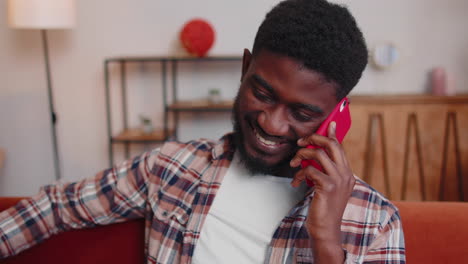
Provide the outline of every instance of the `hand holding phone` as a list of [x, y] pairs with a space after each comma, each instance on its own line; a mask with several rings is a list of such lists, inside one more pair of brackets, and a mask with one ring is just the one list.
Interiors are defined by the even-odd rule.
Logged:
[[[351, 117], [349, 109], [349, 99], [344, 97], [337, 105], [334, 109], [324, 121], [320, 126], [315, 133], [324, 136], [328, 136], [328, 128], [331, 122], [336, 122], [336, 136], [337, 140], [341, 143], [344, 138], [346, 134], [349, 130], [351, 125]], [[302, 168], [309, 166], [313, 166], [317, 169], [323, 171], [321, 165], [314, 160], [302, 160], [301, 164]], [[314, 186], [313, 182], [306, 179], [306, 183], [310, 186]], [[318, 146], [310, 145], [306, 148], [322, 148]]]

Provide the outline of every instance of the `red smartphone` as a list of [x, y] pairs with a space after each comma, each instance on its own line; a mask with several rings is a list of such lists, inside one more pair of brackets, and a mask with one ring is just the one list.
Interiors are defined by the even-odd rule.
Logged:
[[[337, 140], [341, 143], [351, 126], [351, 117], [349, 109], [349, 99], [345, 97], [345, 98], [341, 100], [327, 118], [322, 122], [320, 126], [315, 133], [324, 136], [328, 136], [328, 129], [329, 125], [332, 121], [336, 122], [336, 134]], [[313, 166], [319, 170], [323, 171], [323, 169], [319, 163], [314, 160], [302, 160], [301, 164], [302, 168], [309, 166]], [[310, 187], [314, 186], [313, 182], [307, 179], [306, 178], [306, 182]], [[306, 148], [322, 148], [318, 146], [310, 145]]]

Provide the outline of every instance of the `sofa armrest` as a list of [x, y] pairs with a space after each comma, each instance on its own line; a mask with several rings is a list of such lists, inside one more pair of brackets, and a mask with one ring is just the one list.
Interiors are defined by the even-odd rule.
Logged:
[[468, 238], [468, 203], [456, 202], [394, 202], [399, 209], [402, 220], [406, 246], [407, 263], [466, 263], [468, 260], [468, 248], [467, 244]]
[[0, 212], [5, 210], [13, 206], [20, 201], [20, 200], [26, 198], [24, 197], [0, 197]]
[[[96, 227], [91, 229], [73, 230], [56, 235], [16, 256], [4, 260], [0, 260], [2, 264], [44, 263], [51, 264], [58, 263], [77, 264], [86, 263], [91, 264], [96, 263], [107, 263], [124, 264], [145, 263], [144, 247], [145, 248], [144, 220], [140, 219], [122, 223]], [[22, 198], [8, 197], [0, 197], [0, 212], [16, 204]]]

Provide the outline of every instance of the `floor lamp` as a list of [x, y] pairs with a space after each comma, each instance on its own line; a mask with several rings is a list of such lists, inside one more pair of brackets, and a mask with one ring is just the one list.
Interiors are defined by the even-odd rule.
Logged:
[[58, 149], [56, 128], [57, 116], [54, 108], [54, 104], [51, 73], [49, 55], [49, 50], [47, 36], [47, 30], [56, 29], [63, 29], [72, 28], [75, 23], [75, 0], [8, 0], [8, 20], [10, 27], [21, 29], [36, 29], [40, 30], [41, 34], [44, 55], [44, 59], [47, 85], [47, 89], [51, 119], [52, 140], [53, 148], [55, 175], [57, 180], [61, 178], [60, 163]]

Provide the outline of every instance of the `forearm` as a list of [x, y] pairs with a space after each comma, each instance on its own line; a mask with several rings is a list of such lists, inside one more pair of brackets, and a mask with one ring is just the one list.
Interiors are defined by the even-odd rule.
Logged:
[[[89, 217], [84, 217], [79, 215], [85, 211], [75, 202], [73, 198], [66, 200], [67, 195], [64, 193], [68, 185], [56, 185], [43, 187], [37, 195], [20, 201], [14, 206], [0, 213], [0, 259], [15, 255], [45, 240], [54, 235], [72, 228], [82, 228], [94, 225]], [[69, 204], [76, 204], [76, 207], [70, 208]]]
[[140, 159], [136, 159], [131, 162], [124, 163], [117, 168], [104, 171], [99, 173], [94, 177], [86, 179], [76, 183], [51, 185], [43, 187], [38, 195], [28, 199], [23, 200], [15, 206], [5, 211], [0, 214], [0, 258], [15, 255], [53, 235], [69, 229], [83, 228], [112, 223], [143, 217], [146, 204], [148, 168], [147, 155]]
[[54, 234], [59, 232], [59, 228], [51, 228], [55, 226], [54, 219], [50, 213], [51, 211], [50, 203], [47, 202], [47, 197], [43, 191], [41, 193], [32, 198], [22, 200], [12, 207], [0, 213], [0, 259], [15, 255], [24, 250], [40, 242]]
[[308, 231], [311, 242], [310, 242], [312, 249], [313, 253], [314, 263], [324, 264], [322, 263], [331, 264], [343, 264], [346, 259], [346, 255], [343, 249], [341, 242], [341, 233], [340, 222], [336, 222], [333, 226], [329, 226], [332, 223], [328, 223], [329, 225], [323, 225], [322, 228], [318, 228], [318, 226], [312, 227], [308, 227]]

